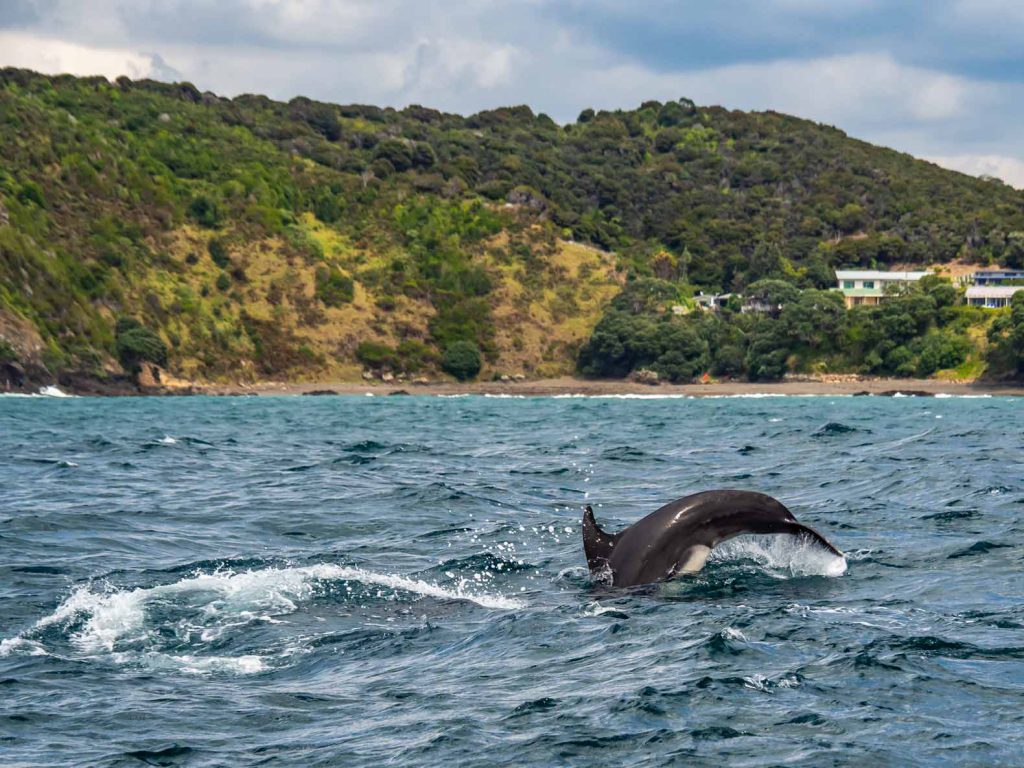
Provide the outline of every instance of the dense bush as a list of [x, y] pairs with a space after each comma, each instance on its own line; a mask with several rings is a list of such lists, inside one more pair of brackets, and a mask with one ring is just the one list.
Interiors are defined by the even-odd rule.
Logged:
[[481, 368], [482, 362], [480, 350], [474, 343], [467, 341], [456, 341], [446, 348], [441, 363], [443, 370], [453, 376], [460, 381], [471, 379], [477, 376]]

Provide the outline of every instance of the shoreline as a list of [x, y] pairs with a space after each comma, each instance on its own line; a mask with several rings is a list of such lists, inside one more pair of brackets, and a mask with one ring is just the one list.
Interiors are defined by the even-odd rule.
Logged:
[[166, 383], [136, 384], [127, 379], [105, 380], [79, 376], [62, 378], [55, 384], [28, 383], [6, 394], [31, 395], [121, 397], [230, 396], [405, 395], [448, 397], [466, 395], [516, 397], [696, 397], [807, 396], [1024, 396], [1024, 382], [949, 381], [934, 379], [865, 378], [852, 376], [802, 377], [776, 382], [757, 383], [728, 381], [701, 383], [652, 385], [630, 380], [599, 380], [564, 377], [534, 380], [471, 382], [438, 381], [426, 383], [369, 381], [268, 382], [223, 384], [196, 383], [173, 378]]
[[1024, 396], [1024, 385], [970, 382], [951, 382], [932, 379], [896, 379], [892, 378], [848, 379], [833, 381], [809, 379], [767, 383], [727, 382], [651, 385], [625, 380], [591, 380], [563, 377], [519, 382], [441, 382], [425, 384], [369, 382], [301, 383], [267, 382], [250, 385], [209, 385], [195, 388], [195, 394], [220, 395], [293, 396], [330, 395], [424, 395], [435, 396], [478, 395], [540, 397], [545, 396], [620, 396], [624, 395], [694, 397], [770, 395], [776, 396], [795, 395], [844, 396], [863, 395], [892, 396], [896, 394], [924, 396], [946, 395], [957, 396]]

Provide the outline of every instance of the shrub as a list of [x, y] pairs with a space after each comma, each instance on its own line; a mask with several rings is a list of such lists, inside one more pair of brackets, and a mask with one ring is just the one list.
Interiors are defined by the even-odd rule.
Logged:
[[142, 326], [137, 321], [126, 319], [118, 322], [117, 342], [116, 342], [118, 357], [125, 370], [135, 373], [139, 371], [142, 362], [149, 362], [161, 366], [166, 366], [168, 351], [166, 345], [160, 337], [153, 331]]
[[228, 266], [230, 260], [225, 243], [221, 238], [212, 238], [208, 244], [208, 251], [215, 265], [222, 269]]
[[432, 349], [420, 341], [411, 339], [401, 341], [396, 350], [397, 363], [399, 368], [406, 373], [414, 373], [428, 366], [436, 363], [436, 354]]
[[188, 207], [188, 215], [199, 224], [204, 227], [213, 228], [217, 226], [219, 222], [219, 213], [217, 203], [207, 195], [201, 194], [192, 198]]
[[351, 277], [345, 274], [335, 267], [320, 266], [316, 271], [316, 296], [328, 307], [339, 307], [352, 301], [354, 297], [354, 283]]
[[216, 287], [219, 291], [223, 292], [228, 290], [230, 286], [231, 282], [229, 277], [225, 272], [221, 272], [216, 281]]
[[387, 366], [392, 366], [394, 362], [394, 350], [388, 345], [372, 341], [364, 341], [359, 344], [356, 350], [356, 357], [365, 365], [371, 368], [377, 369]]
[[482, 364], [480, 350], [474, 343], [467, 341], [456, 341], [447, 348], [442, 359], [442, 369], [460, 381], [474, 378], [479, 373]]

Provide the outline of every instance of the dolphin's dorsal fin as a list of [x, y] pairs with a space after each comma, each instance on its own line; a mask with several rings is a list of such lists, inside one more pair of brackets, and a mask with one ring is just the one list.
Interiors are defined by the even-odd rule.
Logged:
[[591, 505], [587, 505], [583, 517], [583, 536], [584, 550], [589, 569], [593, 571], [598, 570], [607, 565], [617, 537], [602, 530], [596, 522]]

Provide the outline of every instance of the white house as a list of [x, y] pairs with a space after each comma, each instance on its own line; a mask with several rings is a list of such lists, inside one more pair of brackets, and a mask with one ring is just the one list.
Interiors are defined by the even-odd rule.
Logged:
[[844, 294], [847, 308], [858, 305], [877, 305], [886, 294], [890, 286], [905, 287], [932, 273], [928, 271], [896, 271], [860, 270], [836, 270], [837, 289]]
[[984, 285], [974, 285], [967, 288], [965, 297], [968, 305], [989, 308], [1001, 308], [1009, 305], [1012, 297], [1017, 291], [1024, 290], [1024, 286]]

